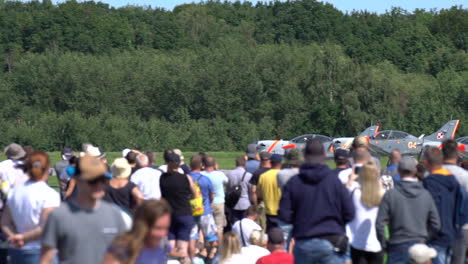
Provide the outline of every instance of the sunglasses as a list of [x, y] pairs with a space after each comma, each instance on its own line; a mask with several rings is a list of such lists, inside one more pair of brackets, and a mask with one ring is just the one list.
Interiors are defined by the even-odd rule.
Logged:
[[105, 184], [108, 183], [109, 179], [107, 177], [103, 176], [99, 177], [93, 180], [88, 181], [86, 182], [90, 185], [98, 185], [96, 184], [101, 183]]

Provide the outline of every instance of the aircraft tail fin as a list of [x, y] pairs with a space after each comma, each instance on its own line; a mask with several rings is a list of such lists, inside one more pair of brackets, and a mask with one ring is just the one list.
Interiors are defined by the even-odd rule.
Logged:
[[376, 125], [378, 126], [371, 126], [364, 130], [359, 136], [362, 137], [370, 137], [374, 136], [379, 132], [380, 128], [380, 126]]
[[444, 125], [438, 130], [434, 133], [428, 136], [424, 137], [424, 141], [443, 141], [447, 139], [451, 139], [455, 138], [456, 131], [457, 131], [460, 120], [451, 120]]

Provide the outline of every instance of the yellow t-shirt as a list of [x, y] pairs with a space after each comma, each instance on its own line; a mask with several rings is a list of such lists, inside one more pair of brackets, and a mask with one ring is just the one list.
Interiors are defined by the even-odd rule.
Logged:
[[277, 175], [280, 169], [270, 169], [261, 175], [257, 186], [263, 198], [265, 206], [265, 214], [270, 215], [276, 216], [279, 208], [279, 204], [281, 197], [281, 191], [277, 183]]

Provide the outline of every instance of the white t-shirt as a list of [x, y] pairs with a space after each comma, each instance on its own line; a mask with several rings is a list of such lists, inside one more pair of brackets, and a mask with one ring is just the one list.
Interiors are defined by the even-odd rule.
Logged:
[[257, 260], [262, 257], [270, 254], [270, 251], [262, 247], [255, 245], [250, 245], [241, 249], [241, 255], [247, 260], [241, 264], [256, 264]]
[[[164, 164], [159, 167], [157, 168], [163, 171], [165, 174], [167, 171], [167, 164]], [[182, 174], [186, 174], [185, 173], [182, 168], [179, 167], [178, 172]]]
[[234, 232], [238, 235], [240, 239], [241, 245], [243, 245], [241, 235], [240, 224], [242, 220], [242, 231], [245, 243], [245, 247], [250, 245], [249, 239], [252, 232], [256, 230], [260, 231], [263, 229], [256, 222], [250, 219], [246, 218], [244, 218], [244, 219], [236, 221], [233, 226], [232, 231]]
[[10, 187], [15, 187], [24, 183], [21, 179], [25, 179], [25, 174], [23, 170], [15, 167], [17, 166], [15, 165], [19, 165], [23, 163], [22, 161], [14, 161], [10, 159], [7, 159], [7, 160], [0, 162], [0, 178], [2, 181], [6, 181], [8, 182]]
[[[345, 185], [348, 183], [350, 175], [352, 174], [353, 170], [353, 168], [349, 168], [339, 172], [338, 176], [341, 182]], [[360, 188], [360, 184], [359, 184], [358, 180], [356, 180], [352, 182], [349, 188], [348, 188], [350, 192], [356, 189], [356, 188]], [[357, 167], [361, 167], [364, 165], [362, 164], [356, 164], [353, 166]]]
[[355, 216], [353, 220], [347, 224], [348, 237], [350, 238], [350, 243], [354, 248], [365, 251], [370, 252], [380, 252], [382, 249], [380, 243], [377, 238], [375, 224], [378, 212], [378, 206], [370, 208], [363, 204], [361, 200], [361, 191], [359, 188], [354, 191], [352, 195], [353, 201], [355, 208]]
[[[58, 192], [57, 192], [42, 181], [37, 182], [33, 181], [29, 181], [24, 184], [15, 188], [10, 194], [7, 201], [8, 206], [12, 215], [13, 221], [19, 234], [20, 233], [24, 233], [32, 230], [40, 225], [40, 215], [45, 208], [55, 207], [59, 207], [60, 203], [60, 197]], [[27, 243], [23, 247], [23, 249], [40, 248], [40, 241], [38, 240]]]
[[161, 199], [160, 182], [160, 176], [162, 175], [161, 171], [149, 167], [145, 167], [138, 170], [131, 176], [131, 181], [137, 185], [143, 195], [145, 200], [152, 199]]
[[220, 264], [242, 264], [247, 262], [248, 261], [247, 257], [242, 255], [243, 254], [233, 254], [230, 258], [224, 261], [220, 261]]

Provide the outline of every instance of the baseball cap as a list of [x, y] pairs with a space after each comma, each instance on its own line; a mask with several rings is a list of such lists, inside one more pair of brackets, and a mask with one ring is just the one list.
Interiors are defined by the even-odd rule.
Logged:
[[431, 248], [424, 244], [416, 244], [412, 246], [411, 246], [408, 251], [410, 258], [410, 259], [419, 264], [425, 263], [426, 262], [431, 259], [436, 257], [437, 253], [435, 249]]
[[272, 154], [270, 159], [272, 163], [280, 163], [284, 160], [283, 159], [282, 155], [276, 154]]
[[268, 242], [272, 244], [280, 244], [284, 242], [284, 236], [283, 232], [280, 228], [276, 227], [272, 227], [268, 232]]
[[257, 148], [257, 144], [251, 143], [253, 144], [248, 144], [246, 151], [246, 153], [249, 159], [250, 158], [256, 158]]
[[84, 156], [80, 158], [79, 162], [80, 178], [87, 181], [91, 181], [101, 177], [104, 176], [107, 171], [107, 166], [99, 159], [88, 154], [85, 154]]
[[343, 149], [339, 149], [335, 151], [334, 155], [334, 159], [337, 160], [347, 160], [349, 158], [349, 154], [348, 151], [347, 151]]
[[302, 152], [298, 149], [291, 149], [286, 153], [285, 157], [286, 161], [285, 163], [292, 165], [301, 165], [303, 162], [303, 156]]
[[414, 172], [416, 169], [417, 165], [417, 161], [412, 157], [408, 156], [405, 156], [401, 158], [399, 162], [399, 166], [398, 168], [403, 171]]
[[174, 153], [168, 153], [166, 157], [166, 161], [167, 163], [171, 162], [180, 163], [181, 160], [179, 155], [178, 155]]
[[122, 153], [122, 157], [126, 157], [129, 152], [131, 152], [131, 149], [127, 148], [123, 150]]
[[271, 153], [267, 152], [261, 152], [260, 155], [260, 159], [263, 160], [270, 160], [272, 155]]

